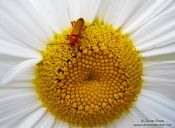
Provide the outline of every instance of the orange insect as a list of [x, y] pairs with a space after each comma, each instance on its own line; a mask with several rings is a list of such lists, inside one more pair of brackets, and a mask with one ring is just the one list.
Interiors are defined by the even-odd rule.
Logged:
[[71, 45], [76, 46], [74, 45], [78, 42], [78, 38], [81, 38], [81, 33], [85, 28], [86, 30], [85, 22], [84, 24], [84, 19], [82, 18], [80, 18], [76, 21], [71, 22], [71, 23], [73, 27], [73, 31], [72, 29], [71, 35], [67, 35], [67, 39], [69, 40]]

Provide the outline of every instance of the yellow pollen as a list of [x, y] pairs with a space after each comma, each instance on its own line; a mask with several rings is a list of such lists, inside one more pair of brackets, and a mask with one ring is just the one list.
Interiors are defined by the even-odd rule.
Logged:
[[110, 25], [96, 21], [91, 24], [88, 24], [86, 29], [82, 30], [81, 37], [78, 37], [78, 41], [74, 46], [70, 45], [65, 35], [70, 35], [72, 29], [65, 30], [62, 34], [56, 34], [53, 39], [49, 41], [46, 50], [42, 52], [43, 59], [36, 67], [36, 74], [34, 82], [37, 94], [44, 107], [46, 107], [48, 112], [52, 113], [56, 119], [64, 121], [73, 125], [87, 127], [100, 126], [112, 122], [112, 121], [121, 117], [121, 115], [126, 114], [133, 105], [137, 98], [142, 88], [142, 81], [141, 77], [142, 73], [142, 59], [139, 53], [134, 46], [132, 41], [127, 34], [124, 34], [121, 29], [115, 29]]

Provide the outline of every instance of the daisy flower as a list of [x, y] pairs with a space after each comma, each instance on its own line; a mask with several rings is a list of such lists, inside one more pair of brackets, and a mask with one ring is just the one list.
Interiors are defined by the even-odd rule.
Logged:
[[84, 1], [80, 0], [28, 0], [24, 1], [18, 0], [1, 0], [0, 3], [0, 128], [55, 128], [84, 127], [103, 128], [166, 127], [175, 127], [175, 92], [175, 78], [175, 11], [175, 2], [172, 0], [132, 0], [88, 0]]

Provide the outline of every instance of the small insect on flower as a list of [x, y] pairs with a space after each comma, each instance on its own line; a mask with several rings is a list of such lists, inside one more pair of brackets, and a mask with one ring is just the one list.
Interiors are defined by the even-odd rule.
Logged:
[[71, 22], [73, 28], [71, 34], [72, 35], [67, 35], [67, 39], [69, 40], [71, 45], [76, 46], [74, 45], [78, 42], [78, 38], [81, 38], [81, 33], [85, 28], [86, 30], [86, 25], [85, 27], [84, 23], [85, 25], [84, 20], [83, 18], [80, 18], [76, 21]]

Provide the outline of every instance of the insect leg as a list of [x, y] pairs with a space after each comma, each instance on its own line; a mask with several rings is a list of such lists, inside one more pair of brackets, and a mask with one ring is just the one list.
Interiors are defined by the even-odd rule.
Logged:
[[74, 26], [75, 22], [76, 21], [71, 21], [71, 25]]
[[70, 35], [65, 35], [65, 38], [68, 40], [70, 37]]
[[82, 30], [85, 30], [87, 27], [88, 26], [83, 26]]

